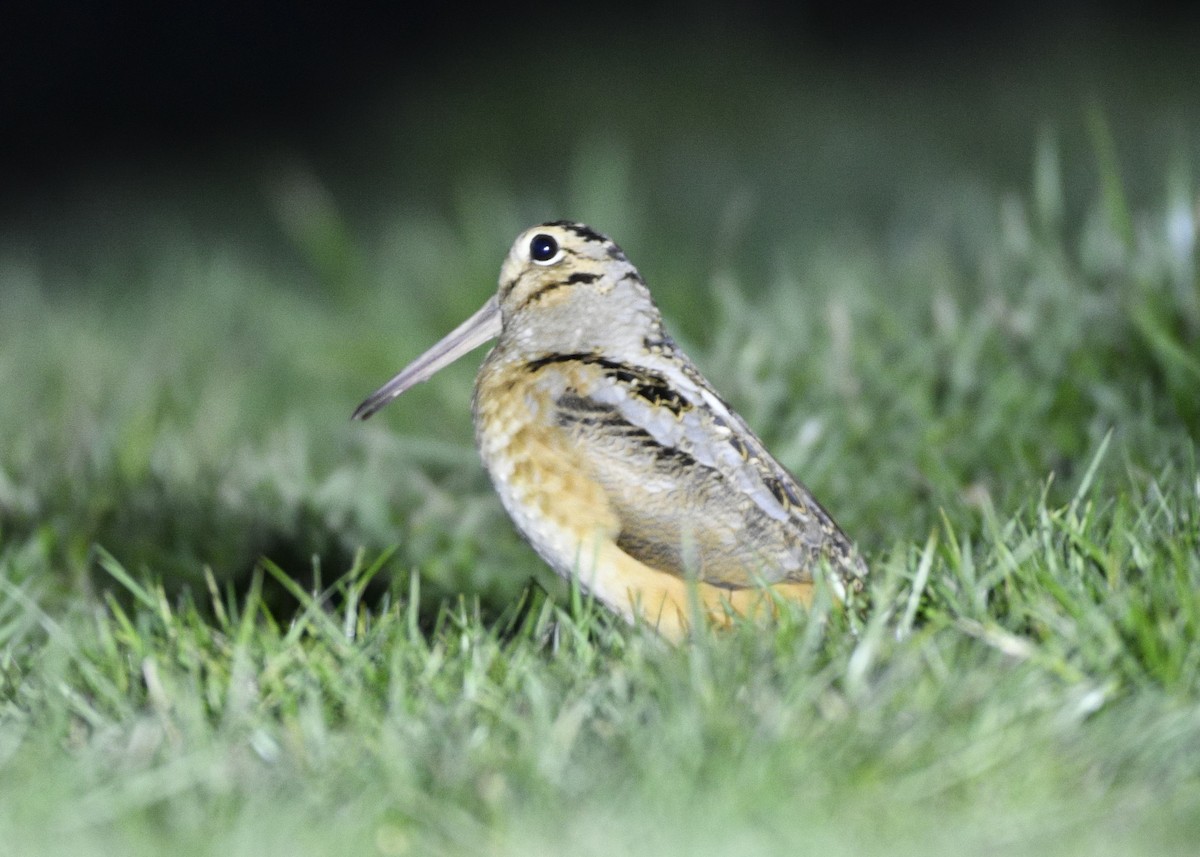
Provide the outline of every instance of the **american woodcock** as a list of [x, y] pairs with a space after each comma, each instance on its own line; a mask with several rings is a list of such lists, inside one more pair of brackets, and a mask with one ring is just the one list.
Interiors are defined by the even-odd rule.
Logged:
[[363, 402], [353, 416], [364, 420], [403, 392], [485, 342], [499, 338], [478, 373], [473, 400], [476, 441], [482, 460], [507, 512], [525, 538], [549, 565], [630, 622], [642, 620], [670, 639], [682, 638], [696, 614], [722, 624], [732, 616], [769, 612], [779, 599], [811, 602], [815, 573], [830, 570], [829, 585], [836, 596], [861, 587], [867, 568], [852, 544], [815, 498], [774, 459], [751, 429], [721, 398], [663, 328], [662, 319], [641, 275], [617, 244], [583, 224], [561, 221], [535, 226], [518, 236], [501, 268], [498, 291], [481, 309]]

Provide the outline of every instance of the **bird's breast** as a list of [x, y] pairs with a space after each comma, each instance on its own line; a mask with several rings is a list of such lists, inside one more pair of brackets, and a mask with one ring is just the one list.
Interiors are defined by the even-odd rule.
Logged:
[[573, 380], [565, 372], [552, 375], [530, 371], [527, 366], [489, 356], [478, 377], [473, 404], [477, 449], [504, 507], [520, 531], [547, 563], [563, 576], [569, 576], [579, 563], [580, 546], [598, 540], [614, 540], [619, 529], [618, 521], [603, 489], [555, 419], [556, 400]]

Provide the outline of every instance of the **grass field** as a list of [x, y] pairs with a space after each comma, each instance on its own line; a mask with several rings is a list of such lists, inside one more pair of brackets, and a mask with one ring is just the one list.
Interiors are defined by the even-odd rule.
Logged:
[[[636, 854], [1194, 854], [1200, 834], [1200, 287], [1196, 264], [1200, 112], [1167, 63], [1139, 69], [1144, 90], [1102, 67], [1097, 88], [1031, 87], [1062, 69], [1025, 65], [998, 87], [979, 76], [953, 85], [834, 70], [817, 79], [751, 51], [697, 74], [683, 46], [650, 85], [633, 65], [595, 97], [614, 119], [602, 129], [573, 103], [531, 117], [522, 112], [540, 80], [534, 70], [468, 86], [445, 69], [386, 117], [360, 119], [353, 132], [376, 141], [347, 159], [348, 130], [316, 155], [256, 159], [239, 152], [187, 170], [122, 168], [10, 220], [0, 248], [0, 759], [0, 852], [17, 855]], [[747, 626], [675, 649], [571, 596], [514, 534], [476, 461], [468, 415], [473, 356], [363, 425], [347, 419], [360, 398], [485, 300], [512, 236], [533, 221], [574, 216], [614, 235], [645, 274], [678, 338], [718, 388], [862, 545], [874, 572], [858, 613], [819, 603], [769, 631]], [[583, 62], [575, 81], [586, 90], [603, 72]], [[484, 125], [493, 144], [483, 153], [471, 135]]]

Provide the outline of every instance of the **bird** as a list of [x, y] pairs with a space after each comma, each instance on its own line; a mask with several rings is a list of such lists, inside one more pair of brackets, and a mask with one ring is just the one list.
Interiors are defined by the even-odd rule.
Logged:
[[671, 642], [683, 640], [698, 623], [727, 627], [738, 617], [768, 617], [789, 601], [811, 606], [816, 577], [823, 575], [838, 600], [862, 589], [869, 570], [860, 552], [820, 503], [767, 450], [762, 441], [716, 391], [665, 330], [662, 316], [641, 274], [614, 240], [582, 223], [558, 219], [529, 228], [517, 237], [501, 266], [498, 289], [479, 310], [363, 401], [352, 416], [363, 421], [407, 390], [486, 342], [497, 340], [478, 371], [472, 401], [476, 446], [498, 496], [519, 532], [552, 569], [630, 624], [646, 624]]

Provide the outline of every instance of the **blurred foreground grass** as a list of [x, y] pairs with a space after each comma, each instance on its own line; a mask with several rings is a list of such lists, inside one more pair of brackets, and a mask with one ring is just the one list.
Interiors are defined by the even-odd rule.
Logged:
[[[1200, 471], [1200, 292], [1196, 272], [1196, 150], [1183, 133], [1166, 159], [1123, 144], [1106, 109], [1079, 105], [1065, 132], [1020, 126], [995, 151], [1024, 151], [1020, 181], [955, 164], [909, 169], [942, 138], [907, 125], [906, 158], [880, 163], [895, 140], [862, 97], [826, 110], [806, 100], [809, 144], [795, 135], [797, 118], [778, 111], [731, 176], [708, 168], [737, 150], [739, 121], [797, 95], [783, 84], [764, 92], [730, 80], [727, 117], [677, 143], [669, 117], [653, 151], [581, 133], [558, 164], [560, 191], [521, 192], [486, 158], [464, 173], [447, 211], [405, 204], [362, 221], [337, 179], [299, 162], [229, 196], [277, 228], [274, 243], [217, 239], [154, 210], [157, 190], [116, 209], [107, 250], [87, 239], [58, 259], [11, 243], [0, 257], [0, 386], [0, 839], [16, 853], [562, 853], [1029, 853], [1189, 853], [1200, 834], [1200, 645]], [[674, 652], [564, 597], [500, 512], [470, 445], [471, 357], [364, 426], [347, 421], [358, 399], [486, 299], [511, 236], [532, 221], [565, 215], [613, 234], [643, 271], [679, 337], [712, 381], [863, 545], [876, 572], [861, 629], [826, 604], [770, 633], [747, 629]], [[822, 224], [819, 205], [837, 195], [859, 202], [896, 195], [855, 224], [853, 203]], [[818, 173], [831, 185], [806, 202], [786, 202]]]

